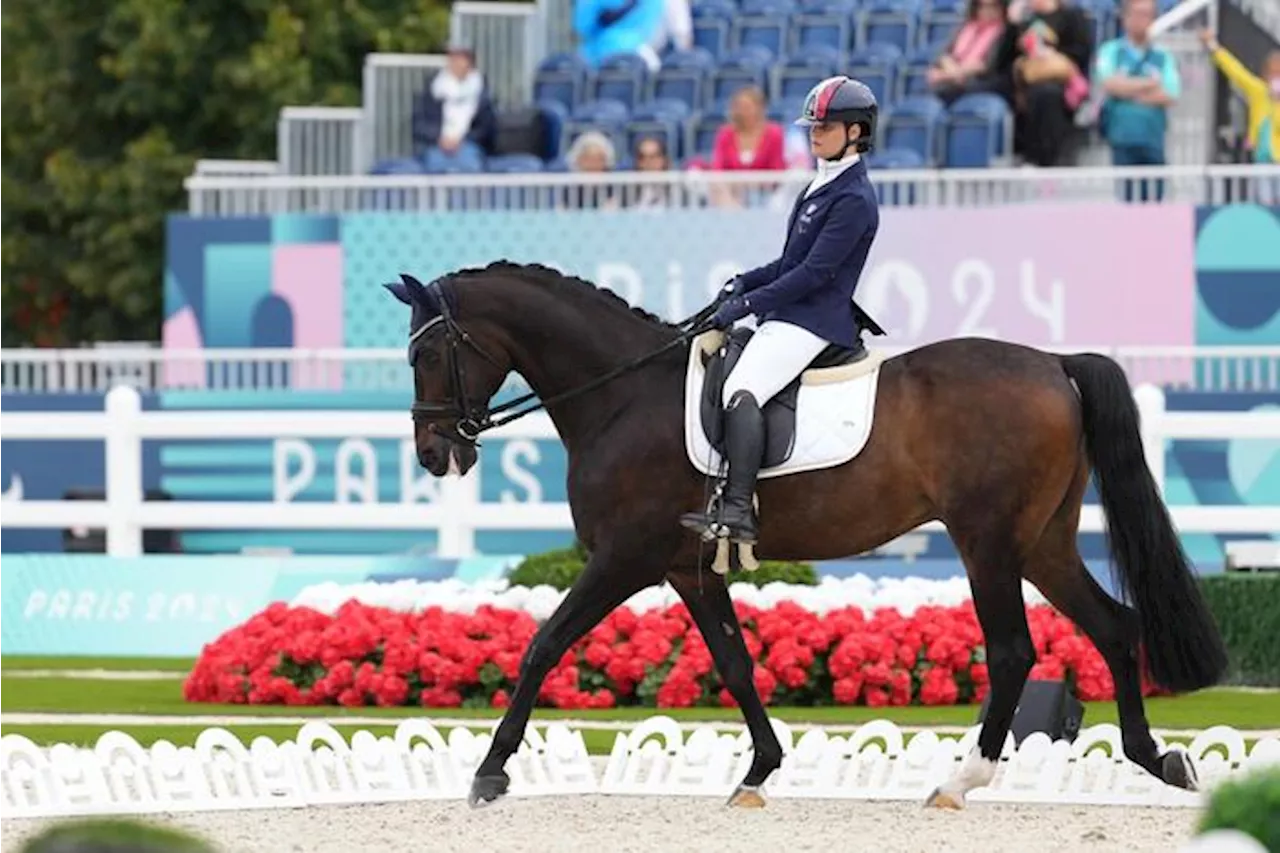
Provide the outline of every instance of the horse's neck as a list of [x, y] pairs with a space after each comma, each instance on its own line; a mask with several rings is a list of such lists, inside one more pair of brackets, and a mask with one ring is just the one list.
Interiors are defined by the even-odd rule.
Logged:
[[[606, 305], [593, 305], [587, 298], [564, 300], [547, 293], [547, 301], [538, 300], [517, 313], [507, 329], [514, 370], [520, 373], [542, 402], [570, 393], [658, 349], [675, 334]], [[629, 397], [628, 387], [640, 379], [636, 373], [625, 373], [548, 411], [567, 445], [609, 419]]]

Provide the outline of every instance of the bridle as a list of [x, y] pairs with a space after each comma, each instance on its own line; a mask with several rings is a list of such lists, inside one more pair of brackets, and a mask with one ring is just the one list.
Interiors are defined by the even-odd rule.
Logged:
[[[622, 375], [643, 366], [675, 348], [686, 345], [705, 330], [702, 325], [718, 306], [713, 303], [677, 324], [681, 334], [663, 346], [581, 385], [538, 402], [536, 393], [531, 392], [496, 406], [471, 400], [467, 394], [466, 374], [458, 351], [463, 346], [469, 347], [504, 373], [510, 369], [486, 351], [457, 321], [447, 299], [440, 278], [426, 285], [427, 291], [433, 291], [441, 313], [409, 336], [408, 362], [411, 368], [422, 349], [427, 333], [438, 324], [443, 325], [445, 332], [447, 369], [449, 377], [449, 402], [437, 404], [414, 401], [409, 411], [414, 422], [427, 424], [428, 429], [453, 441], [473, 448], [479, 446], [478, 437], [483, 433], [527, 415], [593, 390]], [[441, 425], [452, 420], [453, 426]]]

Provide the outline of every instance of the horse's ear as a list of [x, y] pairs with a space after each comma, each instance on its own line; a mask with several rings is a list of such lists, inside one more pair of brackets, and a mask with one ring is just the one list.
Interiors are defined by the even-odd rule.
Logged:
[[383, 285], [386, 289], [392, 293], [398, 300], [407, 305], [412, 305], [412, 300], [406, 286], [402, 283], [396, 282], [394, 283], [387, 283]]
[[427, 294], [425, 286], [417, 279], [412, 275], [402, 272], [400, 276], [409, 293], [416, 299], [425, 302], [427, 299]]

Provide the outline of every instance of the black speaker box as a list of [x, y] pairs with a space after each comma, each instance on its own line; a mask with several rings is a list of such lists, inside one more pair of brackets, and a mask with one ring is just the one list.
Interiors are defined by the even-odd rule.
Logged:
[[[1011, 728], [1016, 745], [1020, 746], [1027, 736], [1037, 731], [1044, 732], [1053, 740], [1065, 740], [1072, 743], [1076, 738], [1082, 725], [1084, 710], [1082, 704], [1072, 695], [1065, 682], [1058, 680], [1028, 680], [1025, 686], [1015, 713]], [[978, 717], [979, 725], [986, 719], [990, 697], [989, 692], [982, 704]]]

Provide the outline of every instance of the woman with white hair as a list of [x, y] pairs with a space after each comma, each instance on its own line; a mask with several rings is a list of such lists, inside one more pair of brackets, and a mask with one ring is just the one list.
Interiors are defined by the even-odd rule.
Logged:
[[[573, 141], [566, 155], [566, 162], [570, 171], [584, 173], [602, 173], [614, 170], [617, 162], [616, 147], [607, 135], [599, 131], [592, 130], [582, 134]], [[569, 188], [568, 199], [570, 207], [587, 208], [613, 208], [618, 206], [613, 187], [606, 184], [593, 182], [588, 184], [581, 183]]]

